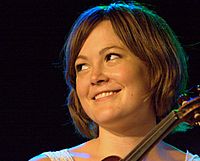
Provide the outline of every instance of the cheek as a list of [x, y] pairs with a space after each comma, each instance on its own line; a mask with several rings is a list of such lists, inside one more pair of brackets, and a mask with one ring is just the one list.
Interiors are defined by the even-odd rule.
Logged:
[[140, 88], [147, 89], [148, 87], [148, 77], [147, 75], [146, 68], [142, 66], [138, 65], [127, 64], [118, 68], [117, 69], [118, 72], [115, 73], [115, 76], [118, 77], [118, 81], [119, 80], [126, 85], [136, 88]]
[[129, 73], [128, 68], [127, 69], [126, 65], [120, 65], [122, 66], [118, 66], [114, 68], [113, 67], [113, 71], [112, 69], [108, 74], [109, 75], [111, 79], [115, 79], [119, 81], [123, 81], [122, 82], [127, 79], [128, 74], [126, 73]]
[[85, 98], [88, 98], [89, 89], [90, 83], [90, 79], [88, 79], [88, 76], [84, 75], [83, 77], [81, 76], [77, 77], [76, 80], [76, 89], [78, 97], [82, 105], [84, 102]]
[[76, 88], [77, 94], [80, 100], [85, 94], [86, 90], [86, 82], [83, 80], [79, 78], [77, 78], [76, 81]]
[[124, 84], [130, 83], [132, 84], [136, 79], [137, 81], [138, 75], [139, 74], [137, 70], [133, 69], [133, 67], [126, 64], [127, 65], [124, 65], [120, 66], [114, 69], [116, 70], [112, 72], [111, 75], [119, 81], [123, 83]]

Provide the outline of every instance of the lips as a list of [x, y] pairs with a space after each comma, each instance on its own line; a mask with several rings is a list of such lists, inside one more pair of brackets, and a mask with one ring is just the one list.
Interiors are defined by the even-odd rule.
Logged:
[[120, 91], [121, 90], [114, 90], [112, 91], [104, 91], [97, 94], [92, 98], [95, 100], [96, 100], [107, 97], [113, 95], [114, 95]]

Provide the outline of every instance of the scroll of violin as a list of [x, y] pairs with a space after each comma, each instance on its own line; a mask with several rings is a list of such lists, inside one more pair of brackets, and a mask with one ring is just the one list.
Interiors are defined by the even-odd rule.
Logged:
[[184, 122], [186, 122], [193, 126], [198, 125], [196, 126], [200, 125], [200, 85], [197, 85], [189, 90], [179, 98], [178, 102], [183, 105], [177, 110], [174, 110], [168, 115], [153, 129], [148, 133], [145, 137], [124, 159], [120, 159], [120, 158], [115, 156], [111, 156], [106, 159], [106, 158], [102, 161], [118, 161], [116, 160], [125, 161], [141, 161], [144, 156], [150, 151], [152, 147], [169, 134], [175, 126], [176, 127], [179, 123]]

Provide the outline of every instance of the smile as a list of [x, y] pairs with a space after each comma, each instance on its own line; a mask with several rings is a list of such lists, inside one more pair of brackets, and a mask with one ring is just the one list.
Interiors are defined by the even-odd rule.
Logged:
[[94, 99], [95, 100], [99, 99], [113, 95], [119, 92], [121, 90], [116, 90], [118, 91], [109, 91], [100, 93], [95, 96]]

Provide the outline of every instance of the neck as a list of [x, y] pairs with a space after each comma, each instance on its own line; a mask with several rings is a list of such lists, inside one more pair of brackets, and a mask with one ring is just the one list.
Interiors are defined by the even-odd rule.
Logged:
[[148, 123], [147, 125], [147, 123], [140, 126], [133, 127], [125, 129], [126, 128], [120, 128], [117, 130], [111, 130], [100, 127], [99, 130], [99, 136], [98, 138], [93, 141], [95, 141], [98, 148], [97, 149], [99, 153], [99, 155], [103, 156], [116, 155], [122, 157], [120, 158], [124, 158], [135, 146], [139, 144], [139, 143], [144, 137], [148, 132], [151, 129], [155, 126], [155, 123], [154, 122], [150, 123], [152, 122]]

